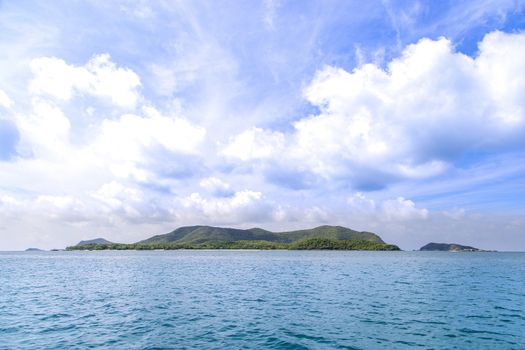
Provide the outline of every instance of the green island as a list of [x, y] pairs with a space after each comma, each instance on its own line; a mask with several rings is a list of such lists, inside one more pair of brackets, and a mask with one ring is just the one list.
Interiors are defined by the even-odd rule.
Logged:
[[431, 242], [420, 248], [420, 251], [438, 251], [461, 252], [494, 252], [494, 250], [485, 250], [477, 248], [471, 246], [467, 246], [454, 243], [437, 243]]
[[272, 232], [258, 228], [246, 229], [238, 229], [207, 226], [194, 226], [182, 227], [166, 234], [154, 236], [145, 240], [134, 243], [113, 243], [106, 240], [102, 244], [95, 240], [96, 243], [84, 243], [89, 241], [83, 241], [76, 245], [67, 247], [66, 250], [166, 250], [189, 249], [247, 249], [270, 250], [278, 249], [293, 250], [362, 250], [385, 251], [396, 251], [401, 250], [395, 245], [387, 244], [375, 233], [363, 231], [356, 231], [340, 226], [329, 226], [325, 225], [311, 229], [285, 232]]

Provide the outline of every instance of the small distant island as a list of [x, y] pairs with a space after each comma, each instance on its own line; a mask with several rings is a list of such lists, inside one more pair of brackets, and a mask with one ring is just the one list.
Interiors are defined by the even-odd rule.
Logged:
[[431, 242], [420, 248], [420, 251], [439, 251], [462, 252], [486, 252], [486, 250], [479, 249], [474, 247], [461, 245], [460, 244], [450, 243], [437, 243]]
[[167, 234], [157, 235], [142, 241], [128, 244], [122, 243], [113, 243], [101, 238], [80, 242], [76, 245], [67, 247], [66, 250], [165, 250], [188, 249], [262, 249], [267, 250], [276, 249], [299, 250], [361, 250], [384, 251], [400, 251], [398, 246], [386, 243], [375, 233], [363, 231], [357, 231], [341, 226], [330, 226], [326, 225], [311, 229], [283, 232], [273, 232], [259, 228], [245, 229], [239, 229], [208, 226], [191, 226], [181, 227]]
[[42, 249], [36, 248], [28, 248], [24, 251], [32, 252], [43, 251]]

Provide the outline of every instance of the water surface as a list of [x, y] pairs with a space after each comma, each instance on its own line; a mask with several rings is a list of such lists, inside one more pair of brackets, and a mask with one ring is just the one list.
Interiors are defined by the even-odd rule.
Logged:
[[182, 349], [508, 349], [525, 349], [525, 253], [371, 252], [312, 251], [101, 251], [97, 252], [0, 252], [0, 349]]

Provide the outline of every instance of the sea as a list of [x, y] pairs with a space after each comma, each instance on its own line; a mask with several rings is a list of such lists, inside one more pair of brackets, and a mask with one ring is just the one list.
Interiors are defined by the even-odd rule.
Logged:
[[0, 252], [0, 349], [477, 349], [525, 349], [525, 253], [487, 252], [454, 253], [446, 252], [287, 251], [178, 250], [166, 251]]

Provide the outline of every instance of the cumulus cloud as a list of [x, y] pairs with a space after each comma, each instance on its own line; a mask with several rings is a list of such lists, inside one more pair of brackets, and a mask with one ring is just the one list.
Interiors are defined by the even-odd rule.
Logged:
[[423, 39], [407, 47], [399, 58], [392, 60], [385, 69], [373, 64], [365, 64], [349, 72], [343, 69], [329, 66], [319, 71], [304, 92], [306, 99], [319, 109], [321, 113], [296, 121], [293, 132], [283, 134], [261, 129], [248, 130], [233, 138], [221, 154], [243, 161], [270, 157], [291, 168], [307, 168], [317, 176], [333, 179], [344, 179], [358, 189], [377, 189], [394, 181], [410, 178], [425, 178], [441, 174], [453, 165], [456, 160], [467, 153], [509, 147], [521, 141], [525, 133], [525, 55], [525, 34], [510, 34], [494, 32], [485, 36], [480, 45], [477, 57], [470, 57], [455, 50], [451, 42], [443, 37], [437, 40]]
[[207, 177], [209, 178], [202, 179], [199, 184], [200, 186], [215, 196], [222, 197], [226, 197], [230, 196], [234, 194], [229, 184], [215, 177]]
[[177, 162], [176, 154], [196, 154], [199, 146], [202, 142], [206, 133], [205, 129], [193, 124], [181, 117], [164, 116], [152, 107], [144, 107], [144, 116], [129, 114], [123, 115], [118, 120], [106, 119], [102, 122], [98, 138], [91, 146], [89, 150], [102, 158], [110, 161], [110, 167], [114, 174], [121, 177], [132, 176], [139, 180], [144, 181], [149, 178], [150, 170], [154, 173], [155, 169], [147, 169], [143, 167], [148, 161], [148, 149], [160, 148], [159, 153], [164, 150], [172, 153], [172, 162]]
[[268, 130], [264, 130], [260, 128], [253, 128], [242, 132], [242, 133], [231, 138], [228, 144], [221, 150], [220, 154], [229, 158], [234, 158], [246, 161], [260, 159], [265, 159], [277, 156], [279, 151], [284, 145], [284, 135], [281, 133]]
[[101, 206], [100, 211], [104, 213], [108, 222], [113, 223], [120, 221], [137, 222], [141, 223], [151, 221], [164, 221], [169, 220], [168, 208], [162, 208], [158, 206], [156, 200], [139, 189], [134, 187], [128, 186], [116, 181], [112, 181], [102, 185], [99, 189], [91, 193], [91, 197], [95, 199]]
[[398, 198], [390, 200], [384, 201], [382, 204], [382, 208], [383, 214], [386, 220], [401, 220], [422, 219], [426, 219], [429, 213], [427, 209], [418, 209], [413, 201], [406, 199], [402, 197], [398, 197]]
[[179, 220], [187, 222], [194, 220], [201, 222], [205, 220], [212, 223], [218, 224], [247, 223], [262, 222], [271, 220], [273, 212], [273, 207], [263, 196], [261, 192], [245, 190], [235, 192], [231, 197], [222, 198], [210, 197], [206, 197], [196, 192], [187, 197], [178, 200], [183, 212], [178, 214]]
[[354, 215], [361, 215], [370, 216], [383, 221], [403, 221], [427, 219], [429, 214], [428, 210], [424, 208], [417, 208], [413, 201], [401, 197], [385, 200], [378, 203], [374, 200], [366, 197], [363, 193], [359, 192], [348, 198], [347, 203], [350, 209], [350, 213]]
[[9, 97], [4, 91], [0, 89], [0, 107], [9, 108], [13, 105], [13, 103], [12, 101]]
[[183, 177], [200, 166], [193, 158], [199, 157], [199, 150], [207, 130], [179, 116], [164, 116], [152, 107], [144, 107], [141, 115], [133, 114], [125, 114], [116, 119], [104, 119], [97, 125], [93, 125], [90, 131], [94, 136], [87, 139], [86, 143], [74, 142], [71, 133], [72, 123], [61, 109], [48, 100], [37, 97], [32, 100], [32, 109], [29, 113], [16, 115], [14, 124], [7, 122], [0, 123], [0, 134], [6, 134], [6, 138], [0, 142], [5, 148], [0, 154], [0, 159], [8, 159], [13, 155], [15, 143], [19, 154], [26, 159], [34, 159], [41, 163], [40, 169], [44, 170], [57, 165], [75, 164], [80, 169], [96, 172], [100, 169], [109, 170], [115, 177], [130, 178], [143, 182], [147, 181], [154, 182], [165, 177]]
[[301, 222], [302, 221], [316, 223], [328, 223], [332, 217], [329, 212], [325, 209], [316, 206], [308, 208], [304, 208], [304, 214], [300, 217], [296, 219]]
[[18, 200], [10, 196], [4, 194], [0, 194], [0, 215], [5, 216], [11, 215], [21, 206], [21, 202]]
[[123, 203], [138, 202], [142, 201], [143, 197], [142, 193], [136, 189], [126, 187], [120, 183], [114, 181], [105, 184], [94, 193], [93, 197], [98, 199], [112, 208], [117, 208], [121, 207]]
[[26, 201], [26, 205], [28, 205], [32, 208], [34, 212], [38, 212], [42, 215], [52, 220], [64, 221], [67, 222], [85, 222], [93, 218], [91, 211], [81, 200], [72, 196], [46, 195], [40, 195], [32, 201]]
[[376, 212], [376, 204], [374, 200], [368, 198], [362, 193], [358, 192], [352, 196], [347, 199], [347, 203], [354, 212], [367, 214]]
[[71, 125], [69, 118], [64, 114], [62, 110], [50, 102], [39, 98], [33, 98], [32, 103], [32, 111], [27, 114], [20, 114], [15, 117], [16, 124], [20, 134], [21, 148], [21, 152], [26, 155], [34, 156], [40, 158], [55, 157], [68, 149], [69, 137], [69, 132]]
[[[195, 167], [199, 167], [200, 147], [204, 140], [206, 130], [183, 117], [178, 110], [168, 115], [161, 113], [153, 105], [145, 104], [137, 112], [102, 118], [97, 116], [94, 109], [89, 107], [90, 124], [79, 123], [78, 117], [70, 118], [63, 110], [74, 113], [72, 109], [60, 102], [82, 93], [109, 98], [117, 105], [130, 105], [140, 101], [136, 87], [140, 86], [138, 76], [130, 70], [119, 68], [109, 60], [109, 56], [94, 57], [86, 66], [77, 67], [55, 58], [32, 61], [35, 78], [31, 83], [29, 109], [23, 110], [28, 104], [16, 104], [21, 110], [11, 110], [7, 120], [0, 119], [0, 160], [9, 162], [3, 162], [0, 174], [2, 181], [12, 188], [22, 188], [29, 193], [35, 194], [17, 202], [6, 197], [2, 202], [2, 211], [24, 216], [29, 210], [42, 220], [61, 221], [75, 223], [90, 222], [94, 225], [109, 225], [133, 222], [140, 223], [169, 221], [172, 216], [170, 202], [165, 195], [170, 193], [174, 182], [170, 179], [190, 175]], [[11, 161], [15, 153], [17, 162]], [[119, 86], [109, 86], [112, 82]]]
[[102, 124], [102, 135], [111, 139], [118, 138], [116, 141], [126, 147], [130, 147], [133, 143], [146, 146], [158, 143], [170, 151], [188, 153], [195, 153], [196, 149], [203, 140], [206, 132], [203, 128], [195, 125], [181, 117], [166, 116], [161, 114], [154, 107], [143, 107], [145, 117], [128, 114], [121, 117], [118, 121], [104, 120]]
[[30, 211], [32, 219], [78, 224], [88, 223], [91, 225], [110, 226], [127, 223], [167, 222], [174, 216], [170, 212], [170, 203], [159, 204], [159, 199], [149, 193], [145, 193], [134, 185], [111, 181], [104, 184], [94, 191], [72, 195], [44, 194], [17, 199], [8, 195], [0, 194], [0, 208], [1, 216], [13, 218], [24, 216]]
[[41, 218], [47, 220], [74, 223], [84, 222], [94, 217], [90, 209], [86, 206], [84, 202], [74, 196], [62, 195], [39, 195], [29, 198], [17, 199], [11, 196], [0, 194], [0, 207], [1, 215], [13, 219], [20, 218], [21, 215], [26, 215], [28, 211], [31, 212], [32, 219]]
[[64, 60], [54, 57], [44, 57], [33, 59], [30, 64], [34, 77], [30, 85], [30, 91], [35, 94], [50, 96], [62, 100], [70, 100], [74, 94], [85, 94], [108, 99], [116, 106], [127, 107], [134, 107], [141, 98], [138, 89], [141, 85], [139, 77], [131, 69], [117, 67], [108, 54], [101, 54], [93, 57], [83, 66], [68, 65]]

